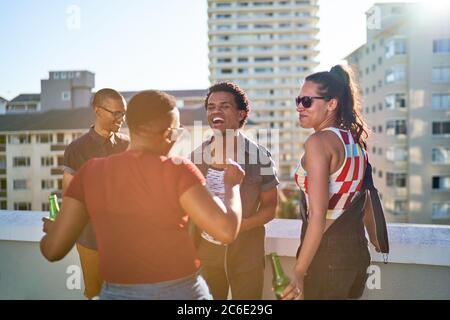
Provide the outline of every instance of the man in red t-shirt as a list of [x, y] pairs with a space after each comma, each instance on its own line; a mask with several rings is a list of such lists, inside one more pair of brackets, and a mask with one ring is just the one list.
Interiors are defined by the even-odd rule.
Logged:
[[241, 219], [240, 187], [244, 174], [240, 166], [231, 160], [226, 169], [225, 178], [225, 198], [223, 202], [209, 193], [205, 187], [204, 177], [192, 162], [186, 159], [166, 157], [181, 130], [174, 98], [160, 91], [144, 91], [134, 96], [129, 103], [126, 116], [130, 134], [130, 147], [128, 151], [105, 158], [89, 160], [75, 175], [64, 196], [61, 211], [54, 224], [45, 219], [44, 230], [47, 234], [41, 241], [41, 251], [49, 261], [61, 260], [70, 250], [89, 219], [96, 234], [100, 263], [100, 275], [104, 282], [100, 299], [206, 299], [211, 297], [205, 282], [198, 272], [200, 262], [187, 230], [188, 216], [204, 230], [224, 243], [229, 243], [235, 239], [239, 230]]

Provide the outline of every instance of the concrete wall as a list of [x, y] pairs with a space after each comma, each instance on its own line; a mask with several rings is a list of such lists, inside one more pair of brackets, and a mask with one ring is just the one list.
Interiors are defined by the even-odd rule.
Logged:
[[[43, 212], [31, 212], [26, 214], [15, 211], [0, 211], [0, 299], [83, 299], [82, 277], [77, 254], [73, 249], [63, 261], [52, 263], [47, 262], [40, 253], [39, 242], [43, 235], [41, 218], [48, 214]], [[388, 265], [382, 263], [382, 256], [371, 250], [372, 265], [379, 266], [379, 288], [366, 289], [363, 299], [450, 299], [450, 226], [391, 224], [388, 228], [391, 251]], [[266, 253], [277, 252], [280, 257], [284, 271], [291, 277], [295, 261], [295, 253], [298, 245], [301, 224], [299, 220], [276, 219], [267, 224], [266, 245]], [[271, 289], [272, 273], [270, 263], [267, 256], [266, 261], [265, 279], [263, 299], [267, 300], [274, 299]], [[368, 283], [374, 285], [375, 273], [369, 272], [370, 277]], [[78, 279], [80, 287], [74, 288]]]
[[[60, 262], [50, 263], [41, 255], [38, 242], [12, 241], [0, 241], [0, 299], [84, 299], [83, 292], [83, 281], [80, 281], [81, 287], [78, 289], [70, 290], [66, 285], [68, 279], [71, 284], [71, 275], [77, 276], [68, 266], [74, 266], [75, 270], [80, 270], [79, 265], [79, 260], [75, 249]], [[81, 271], [77, 274], [81, 277]], [[70, 275], [65, 272], [71, 271]]]

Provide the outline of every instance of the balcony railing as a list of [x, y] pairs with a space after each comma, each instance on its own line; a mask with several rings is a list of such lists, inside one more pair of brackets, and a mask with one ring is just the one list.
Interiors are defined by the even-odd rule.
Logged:
[[[450, 299], [450, 226], [402, 224], [388, 224], [391, 251], [388, 264], [384, 264], [382, 255], [371, 250], [372, 264], [369, 273], [369, 278], [363, 299]], [[54, 263], [47, 262], [42, 256], [39, 249], [39, 241], [43, 235], [41, 218], [49, 213], [39, 212], [0, 211], [0, 299], [83, 299], [83, 291], [81, 271], [77, 255], [74, 249], [61, 261]], [[275, 219], [266, 225], [266, 236], [265, 245], [267, 254], [274, 251], [279, 254], [285, 272], [290, 276], [295, 262], [295, 254], [298, 246], [301, 220]], [[266, 263], [263, 299], [273, 299], [271, 288], [272, 274], [268, 257]]]

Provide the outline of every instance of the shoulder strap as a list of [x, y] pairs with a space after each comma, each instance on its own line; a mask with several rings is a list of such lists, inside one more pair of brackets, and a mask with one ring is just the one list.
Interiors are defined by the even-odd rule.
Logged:
[[368, 189], [370, 197], [375, 221], [377, 237], [381, 252], [385, 254], [389, 254], [389, 242], [386, 222], [383, 208], [380, 199], [378, 191], [373, 183], [372, 172], [372, 168], [370, 163], [367, 159], [367, 165], [364, 177], [363, 185], [361, 191], [363, 192]]

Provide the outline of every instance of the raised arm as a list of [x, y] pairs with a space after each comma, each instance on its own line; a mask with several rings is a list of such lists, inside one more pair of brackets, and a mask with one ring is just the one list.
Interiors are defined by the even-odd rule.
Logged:
[[217, 197], [213, 197], [205, 187], [201, 185], [196, 185], [190, 188], [183, 193], [180, 198], [180, 203], [184, 211], [188, 213], [198, 227], [206, 232], [222, 243], [229, 243], [235, 240], [239, 231], [241, 222], [242, 210], [240, 194], [240, 184], [244, 176], [244, 172], [237, 163], [233, 162], [228, 164], [225, 170], [224, 180], [225, 186], [225, 204]]

